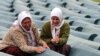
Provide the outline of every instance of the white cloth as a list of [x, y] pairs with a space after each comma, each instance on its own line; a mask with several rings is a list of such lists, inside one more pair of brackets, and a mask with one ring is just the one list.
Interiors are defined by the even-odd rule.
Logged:
[[[31, 23], [32, 22], [32, 18], [29, 12], [25, 11], [22, 11], [18, 16], [18, 24], [27, 34], [28, 42], [29, 46], [30, 44], [31, 46], [36, 44], [35, 41], [35, 37], [32, 30], [32, 26], [31, 25], [30, 30], [28, 31], [23, 27], [21, 23], [22, 23], [23, 20], [27, 17], [29, 17], [31, 19]], [[32, 23], [30, 24], [32, 25]]]
[[11, 28], [13, 27], [15, 27], [13, 28], [18, 27], [18, 20], [15, 20], [12, 24]]
[[[21, 22], [22, 24], [22, 20], [23, 20], [27, 17], [29, 17], [32, 21], [32, 18], [29, 12], [27, 11], [22, 11], [18, 16], [18, 23], [23, 29]], [[31, 24], [32, 24], [32, 23], [31, 22]]]
[[15, 20], [12, 25], [13, 26], [17, 26], [18, 24], [18, 20]]
[[[53, 38], [57, 36], [59, 36], [60, 32], [60, 29], [64, 23], [64, 21], [61, 9], [57, 7], [55, 7], [51, 12], [51, 18], [53, 16], [57, 16], [59, 18], [60, 22], [57, 26], [54, 26], [52, 22], [52, 19], [50, 19], [51, 24], [51, 28], [52, 36]], [[56, 30], [56, 31], [55, 32], [55, 30]]]

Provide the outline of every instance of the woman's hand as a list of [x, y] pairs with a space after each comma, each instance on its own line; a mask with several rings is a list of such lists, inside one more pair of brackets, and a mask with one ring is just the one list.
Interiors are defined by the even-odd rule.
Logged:
[[44, 52], [45, 50], [45, 48], [40, 46], [39, 47], [35, 47], [35, 52], [40, 53]]
[[51, 42], [54, 43], [59, 43], [60, 39], [59, 37], [53, 37], [55, 38], [51, 39]]
[[44, 42], [43, 45], [43, 47], [47, 49], [48, 48], [50, 47]]

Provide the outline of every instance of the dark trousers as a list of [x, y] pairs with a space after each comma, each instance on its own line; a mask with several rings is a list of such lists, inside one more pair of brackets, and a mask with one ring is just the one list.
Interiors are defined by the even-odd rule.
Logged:
[[69, 45], [64, 44], [66, 45], [60, 46], [50, 45], [50, 47], [49, 45], [50, 49], [60, 53], [66, 56], [69, 56], [71, 48], [71, 46]]
[[16, 56], [29, 56], [31, 55], [22, 51], [17, 47], [8, 47], [6, 48], [5, 48], [1, 50], [0, 51], [6, 53]]

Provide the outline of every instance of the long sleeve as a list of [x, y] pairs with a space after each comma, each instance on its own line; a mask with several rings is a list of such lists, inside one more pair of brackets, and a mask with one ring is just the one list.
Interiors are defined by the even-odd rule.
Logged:
[[49, 37], [46, 36], [46, 32], [44, 28], [42, 28], [41, 32], [41, 36], [40, 37], [48, 44], [51, 42]]
[[70, 29], [69, 25], [66, 23], [62, 26], [60, 36], [60, 43], [59, 41], [58, 45], [62, 45], [67, 43], [68, 37], [69, 37]]
[[50, 30], [50, 26], [48, 22], [42, 27], [40, 36], [41, 38], [42, 39], [48, 44], [52, 43], [51, 42], [52, 35], [51, 37], [50, 32], [51, 34]]
[[12, 32], [14, 33], [12, 37], [13, 41], [16, 45], [17, 46], [23, 51], [29, 53], [34, 52], [34, 48], [36, 47], [32, 46], [28, 46], [26, 41], [25, 38], [20, 31], [14, 31], [16, 32]]

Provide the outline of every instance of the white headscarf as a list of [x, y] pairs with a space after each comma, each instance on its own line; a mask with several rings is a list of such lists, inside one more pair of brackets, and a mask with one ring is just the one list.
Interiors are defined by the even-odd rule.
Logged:
[[[21, 24], [23, 20], [27, 17], [29, 17], [32, 22], [32, 18], [29, 12], [27, 11], [22, 11], [18, 16], [18, 25], [20, 25], [23, 29], [23, 30], [27, 31], [22, 27], [22, 24]], [[32, 23], [31, 22], [31, 24], [32, 24]]]
[[18, 25], [18, 20], [15, 20], [12, 24], [11, 28], [12, 27], [17, 27]]
[[29, 17], [32, 21], [32, 18], [29, 12], [27, 11], [23, 11], [18, 15], [18, 19], [16, 20], [12, 23], [12, 27], [18, 26], [16, 27], [20, 26], [18, 25], [22, 26], [21, 23], [22, 20], [24, 20], [24, 18]]
[[[64, 20], [61, 9], [57, 7], [55, 7], [51, 12], [51, 18], [53, 16], [57, 16], [59, 18], [60, 22], [57, 26], [54, 26], [52, 23], [52, 19], [50, 19], [51, 23], [51, 28], [52, 36], [53, 38], [57, 36], [59, 36], [60, 32], [60, 29], [64, 23]], [[55, 30], [56, 28], [56, 32]]]
[[13, 24], [13, 25], [17, 25], [18, 21], [19, 20], [15, 20]]
[[29, 43], [27, 44], [31, 45], [35, 45], [36, 43], [35, 44], [35, 39], [33, 38], [35, 38], [33, 34], [32, 27], [32, 23], [31, 24], [30, 30], [28, 32], [22, 25], [22, 21], [27, 17], [29, 17], [31, 21], [31, 23], [33, 21], [31, 16], [29, 12], [27, 11], [22, 11], [18, 16], [18, 25], [27, 33], [28, 41]]

